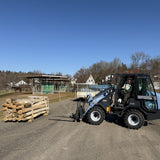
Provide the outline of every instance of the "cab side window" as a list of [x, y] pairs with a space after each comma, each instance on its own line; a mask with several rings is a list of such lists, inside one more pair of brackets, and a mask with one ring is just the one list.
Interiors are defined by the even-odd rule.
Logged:
[[144, 79], [140, 78], [138, 81], [138, 95], [146, 96], [146, 79]]
[[151, 99], [147, 99], [147, 97], [152, 97], [156, 95], [155, 90], [154, 92], [154, 88], [151, 82], [150, 78], [146, 77], [142, 78], [139, 78], [138, 81], [138, 95], [141, 96], [146, 97], [145, 101], [144, 99], [145, 107], [149, 110], [156, 110], [157, 108], [157, 104], [155, 100], [153, 99], [149, 100]]
[[147, 96], [155, 96], [155, 94], [153, 86], [150, 79], [148, 78], [141, 78], [137, 81], [139, 82], [138, 85], [138, 95]]

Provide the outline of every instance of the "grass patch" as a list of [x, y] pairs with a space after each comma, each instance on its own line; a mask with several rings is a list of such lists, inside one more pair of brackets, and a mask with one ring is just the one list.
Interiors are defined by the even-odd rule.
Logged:
[[65, 92], [67, 93], [58, 93], [47, 95], [45, 96], [48, 96], [49, 100], [49, 103], [50, 105], [54, 103], [69, 99], [74, 98], [75, 98], [75, 93], [69, 92]]
[[7, 91], [1, 90], [0, 93], [1, 98], [2, 97], [8, 95], [14, 94], [14, 91]]
[[49, 103], [50, 105], [54, 103], [69, 99], [77, 97], [76, 96], [76, 94], [72, 92], [61, 92], [61, 93], [47, 94], [42, 94], [44, 95], [40, 94], [36, 94], [32, 96], [47, 96], [49, 99]]

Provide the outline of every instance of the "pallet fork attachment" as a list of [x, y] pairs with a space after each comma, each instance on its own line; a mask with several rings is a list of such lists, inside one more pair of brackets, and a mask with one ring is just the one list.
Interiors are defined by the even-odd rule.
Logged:
[[82, 120], [83, 120], [85, 111], [85, 107], [84, 109], [86, 102], [87, 104], [87, 100], [89, 99], [85, 98], [78, 98], [72, 101], [76, 101], [77, 103], [76, 113], [74, 115], [73, 112], [71, 118], [75, 119], [73, 121], [81, 122], [79, 121]]

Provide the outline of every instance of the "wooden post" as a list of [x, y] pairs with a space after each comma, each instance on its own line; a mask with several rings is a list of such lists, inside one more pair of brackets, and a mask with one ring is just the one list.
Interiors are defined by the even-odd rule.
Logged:
[[78, 91], [78, 83], [77, 85], [77, 93]]
[[59, 101], [61, 101], [61, 97], [60, 92], [59, 90]]
[[43, 94], [43, 90], [42, 79], [40, 84], [41, 86], [41, 96]]

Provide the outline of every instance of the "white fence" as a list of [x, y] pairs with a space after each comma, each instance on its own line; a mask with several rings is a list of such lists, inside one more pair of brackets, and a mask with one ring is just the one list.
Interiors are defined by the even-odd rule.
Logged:
[[90, 95], [94, 96], [100, 91], [104, 89], [110, 87], [107, 85], [91, 85], [82, 83], [78, 83], [76, 84], [77, 86], [77, 90], [76, 88], [77, 96], [78, 97], [85, 97], [89, 94], [92, 94]]
[[159, 90], [160, 88], [160, 82], [153, 82], [155, 90]]

